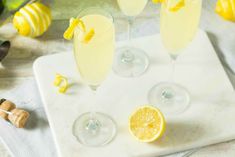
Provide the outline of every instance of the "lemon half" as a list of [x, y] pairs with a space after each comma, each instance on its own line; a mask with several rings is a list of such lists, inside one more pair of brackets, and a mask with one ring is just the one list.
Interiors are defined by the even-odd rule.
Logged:
[[132, 135], [140, 141], [143, 142], [152, 142], [158, 139], [164, 134], [166, 126], [165, 118], [164, 117], [160, 110], [152, 106], [148, 105], [144, 105], [136, 110], [130, 117], [129, 120], [129, 129]]

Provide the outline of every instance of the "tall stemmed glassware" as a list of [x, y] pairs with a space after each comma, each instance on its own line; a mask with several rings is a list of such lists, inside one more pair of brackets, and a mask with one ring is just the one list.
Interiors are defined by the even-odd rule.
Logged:
[[[80, 13], [78, 17], [81, 21], [82, 20], [87, 30], [94, 29], [95, 34], [90, 40], [89, 42], [85, 42], [80, 38], [81, 34], [81, 28], [76, 26], [74, 33], [74, 52], [75, 58], [80, 75], [84, 81], [88, 84], [95, 95], [97, 89], [106, 77], [112, 68], [113, 56], [115, 48], [115, 33], [112, 16], [108, 13], [98, 8], [88, 8]], [[116, 126], [112, 118], [105, 114], [101, 113], [95, 112], [95, 108], [96, 106], [93, 101], [92, 111], [88, 113], [85, 113], [79, 116], [74, 123], [73, 128], [73, 133], [77, 138], [80, 143], [87, 146], [101, 146], [110, 142], [114, 137], [116, 133]]]
[[131, 36], [132, 32], [131, 30], [134, 19], [134, 17], [138, 15], [142, 12], [146, 5], [148, 1], [149, 0], [117, 0], [119, 6], [121, 10], [128, 18], [128, 45], [124, 47], [118, 49], [115, 57], [114, 62], [113, 68], [114, 72], [121, 76], [126, 77], [135, 77], [140, 75], [144, 73], [146, 70], [149, 64], [149, 62], [148, 58], [146, 54], [143, 50], [136, 48], [133, 47], [131, 43]]
[[[174, 65], [176, 60], [182, 49], [188, 45], [195, 35], [197, 31], [201, 13], [202, 0], [166, 0], [162, 2], [161, 11], [161, 17], [160, 21], [161, 25], [160, 31], [163, 44], [169, 53], [173, 63], [173, 76], [174, 74]], [[152, 88], [149, 93], [148, 97], [150, 103], [158, 107], [165, 113], [171, 114], [175, 114], [179, 113], [183, 111], [188, 107], [190, 100], [189, 94], [185, 88], [173, 82], [173, 79], [172, 82], [159, 83]]]

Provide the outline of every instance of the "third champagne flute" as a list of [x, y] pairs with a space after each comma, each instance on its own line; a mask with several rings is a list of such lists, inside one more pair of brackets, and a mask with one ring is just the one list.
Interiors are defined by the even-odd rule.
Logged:
[[136, 48], [133, 47], [131, 43], [131, 36], [132, 32], [131, 30], [135, 16], [139, 15], [143, 10], [147, 4], [148, 0], [117, 0], [119, 6], [122, 12], [127, 16], [128, 20], [128, 45], [124, 47], [118, 49], [116, 55], [114, 59], [114, 63], [113, 68], [114, 72], [121, 76], [126, 77], [135, 77], [140, 75], [144, 73], [148, 67], [149, 63], [149, 62], [148, 58], [146, 54], [143, 50]]
[[[181, 50], [189, 44], [195, 35], [198, 29], [198, 26], [201, 13], [202, 0], [166, 0], [162, 2], [161, 11], [160, 26], [161, 24], [160, 31], [162, 41], [172, 60], [173, 67], [172, 74], [174, 76], [174, 65], [177, 58], [182, 51]], [[149, 93], [148, 97], [150, 103], [160, 108], [164, 113], [171, 114], [175, 114], [179, 113], [183, 111], [188, 107], [190, 100], [189, 94], [185, 88], [173, 82], [173, 79], [172, 82], [159, 83], [152, 88]]]

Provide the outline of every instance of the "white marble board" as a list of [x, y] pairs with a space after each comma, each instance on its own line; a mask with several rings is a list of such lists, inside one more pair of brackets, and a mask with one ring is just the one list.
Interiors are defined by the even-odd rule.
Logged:
[[[110, 114], [116, 120], [118, 127], [118, 133], [115, 139], [110, 144], [103, 147], [95, 148], [88, 148], [80, 145], [72, 134], [72, 126], [75, 119], [82, 113], [89, 111], [90, 107], [90, 99], [89, 88], [82, 83], [74, 62], [72, 52], [68, 52], [39, 58], [34, 65], [34, 69], [35, 75], [43, 102], [45, 107], [56, 143], [59, 154], [62, 157], [127, 157], [144, 157], [168, 154], [193, 148], [204, 146], [229, 140], [235, 138], [235, 127], [234, 123], [235, 115], [235, 107], [234, 90], [205, 32], [200, 30], [193, 41], [182, 53], [178, 59], [176, 66], [175, 81], [183, 85], [190, 91], [192, 100], [189, 108], [182, 114], [175, 116], [166, 116], [167, 126], [167, 130], [164, 137], [158, 141], [147, 144], [136, 141], [130, 134], [128, 130], [128, 117], [133, 111], [137, 107], [148, 103], [147, 96], [149, 90], [155, 84], [169, 79], [171, 69], [169, 56], [160, 41], [160, 37], [158, 34], [151, 36], [144, 37], [133, 40], [134, 45], [145, 50], [149, 56], [151, 63], [147, 72], [143, 75], [137, 78], [130, 79], [118, 77], [112, 71], [98, 91], [97, 110]], [[56, 72], [68, 76], [71, 86], [66, 94], [59, 94], [53, 84]], [[117, 44], [118, 47], [126, 43], [121, 42]]]

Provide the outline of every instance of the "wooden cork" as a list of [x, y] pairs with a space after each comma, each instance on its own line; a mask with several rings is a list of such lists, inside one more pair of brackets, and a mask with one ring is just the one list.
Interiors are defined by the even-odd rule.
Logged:
[[[16, 105], [10, 101], [9, 101], [5, 99], [1, 99], [0, 102], [0, 109], [7, 111], [9, 111], [9, 112], [17, 107], [16, 106]], [[1, 117], [6, 120], [8, 120], [8, 114], [2, 111], [0, 111], [0, 117]]]
[[21, 109], [18, 109], [16, 108], [11, 111], [11, 114], [8, 115], [8, 118], [10, 122], [18, 128], [23, 128], [25, 125], [28, 119], [30, 114], [28, 112]]

